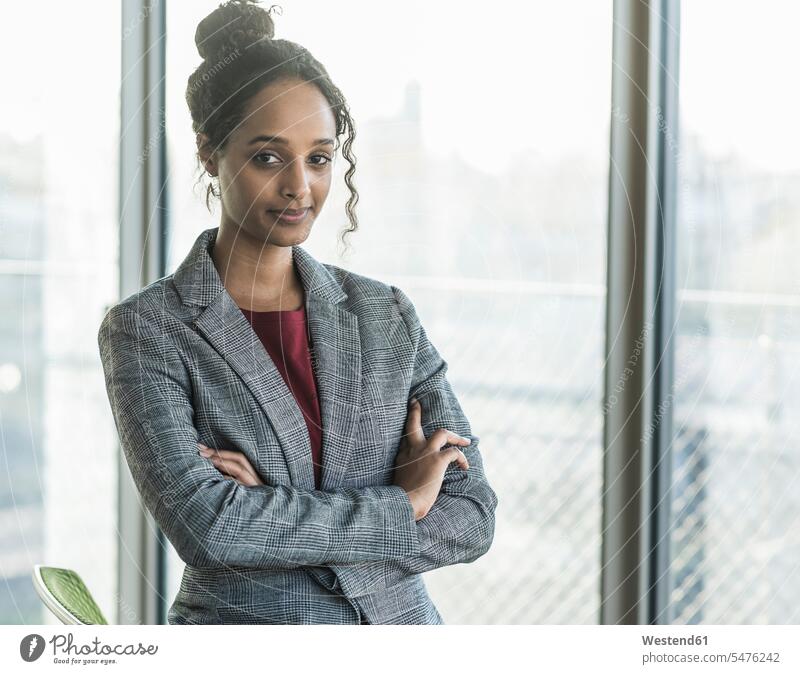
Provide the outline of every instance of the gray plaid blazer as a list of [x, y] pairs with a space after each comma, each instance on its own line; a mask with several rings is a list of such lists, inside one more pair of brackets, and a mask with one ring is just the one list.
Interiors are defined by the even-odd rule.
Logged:
[[[443, 619], [430, 598], [420, 573], [448, 565], [472, 562], [487, 552], [493, 539], [497, 496], [486, 480], [477, 441], [445, 375], [448, 365], [428, 339], [410, 299], [399, 288], [317, 261], [300, 246], [293, 246], [293, 259], [303, 285], [323, 425], [321, 490], [315, 489], [310, 442], [305, 421], [292, 393], [249, 323], [225, 289], [210, 256], [219, 228], [204, 231], [177, 270], [111, 307], [100, 324], [98, 341], [109, 401], [127, 463], [144, 504], [186, 564], [179, 591], [168, 613], [169, 624], [265, 623], [270, 624], [443, 624]], [[473, 440], [464, 450], [471, 467], [465, 472], [454, 463], [447, 468], [438, 498], [429, 513], [417, 523], [406, 491], [392, 483], [394, 459], [404, 432], [409, 397], [420, 399], [425, 436], [441, 426]], [[249, 488], [225, 477], [197, 451], [197, 441], [214, 448], [242, 451], [266, 484]]]

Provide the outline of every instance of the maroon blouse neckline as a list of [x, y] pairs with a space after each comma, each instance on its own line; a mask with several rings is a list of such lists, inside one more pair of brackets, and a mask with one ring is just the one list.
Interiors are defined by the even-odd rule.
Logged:
[[257, 320], [280, 320], [284, 322], [288, 320], [295, 321], [300, 321], [304, 320], [305, 312], [305, 303], [300, 308], [293, 310], [259, 311], [252, 311], [239, 307], [245, 316]]

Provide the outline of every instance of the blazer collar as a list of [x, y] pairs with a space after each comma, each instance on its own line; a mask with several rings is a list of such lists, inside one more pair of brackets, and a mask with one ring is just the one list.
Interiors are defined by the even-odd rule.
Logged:
[[[293, 485], [307, 489], [315, 488], [310, 440], [306, 423], [296, 400], [248, 321], [225, 288], [209, 254], [219, 228], [203, 231], [190, 252], [173, 275], [173, 282], [184, 304], [201, 308], [192, 325], [239, 375], [268, 418], [285, 454]], [[361, 341], [357, 316], [341, 302], [348, 297], [328, 269], [296, 244], [291, 250], [305, 293], [306, 313], [311, 341], [312, 358], [322, 417], [322, 490], [332, 490], [346, 478], [350, 457], [353, 433], [360, 413], [361, 379]]]
[[[173, 280], [184, 304], [199, 306], [208, 306], [225, 288], [210, 255], [220, 227], [204, 230], [197, 238], [190, 252], [176, 270], [173, 276]], [[293, 259], [305, 291], [330, 302], [337, 303], [345, 299], [347, 295], [327, 268], [299, 245], [293, 245], [292, 249]]]

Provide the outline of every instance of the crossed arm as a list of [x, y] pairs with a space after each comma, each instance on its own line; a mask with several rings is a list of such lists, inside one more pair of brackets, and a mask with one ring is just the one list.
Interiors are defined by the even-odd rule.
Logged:
[[473, 561], [487, 551], [493, 538], [496, 495], [486, 480], [476, 440], [445, 376], [447, 365], [427, 338], [410, 300], [398, 288], [392, 288], [417, 351], [410, 397], [415, 395], [422, 405], [422, 426], [427, 435], [440, 426], [473, 439], [472, 444], [463, 449], [471, 466], [467, 472], [452, 463], [445, 472], [441, 493], [429, 513], [417, 523], [406, 491], [395, 485], [313, 491], [284, 486], [245, 487], [222, 476], [211, 463], [199, 455], [187, 368], [176, 346], [138, 313], [126, 307], [113, 307], [102, 323], [98, 338], [110, 403], [128, 465], [143, 501], [184, 562], [197, 567], [289, 568], [326, 565], [336, 573], [341, 590], [350, 597], [377, 591], [408, 574], [419, 573], [451, 564]]

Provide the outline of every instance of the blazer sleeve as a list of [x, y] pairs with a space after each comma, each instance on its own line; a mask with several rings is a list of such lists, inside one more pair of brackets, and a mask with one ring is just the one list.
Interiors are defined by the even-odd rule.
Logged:
[[403, 557], [420, 552], [412, 505], [403, 487], [394, 485], [324, 491], [299, 489], [284, 485], [247, 487], [225, 477], [198, 452], [189, 371], [176, 344], [136, 311], [122, 304], [112, 307], [99, 327], [98, 342], [110, 405], [126, 460], [143, 502], [185, 563], [200, 568], [231, 566], [262, 568], [293, 568], [307, 565], [364, 562]]
[[454, 462], [446, 468], [440, 493], [430, 511], [416, 523], [420, 550], [403, 558], [345, 565], [335, 564], [330, 566], [337, 576], [339, 588], [348, 596], [357, 596], [383, 590], [409, 574], [417, 574], [449, 565], [472, 562], [487, 552], [493, 540], [495, 525], [495, 511], [498, 501], [497, 495], [487, 481], [478, 444], [479, 437], [472, 434], [470, 426], [446, 376], [448, 365], [429, 339], [412, 302], [402, 290], [392, 286], [399, 309], [407, 325], [415, 350], [415, 360], [409, 398], [416, 397], [422, 406], [421, 424], [427, 438], [440, 426], [471, 439], [471, 444], [461, 448], [470, 463], [466, 472]]

